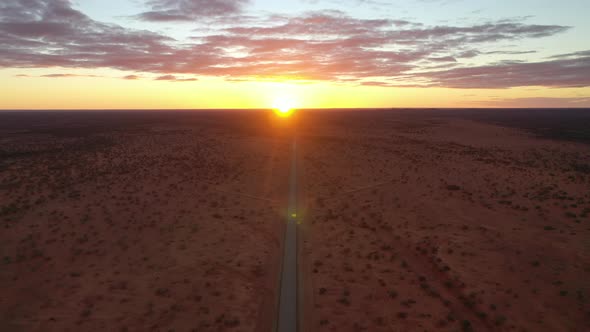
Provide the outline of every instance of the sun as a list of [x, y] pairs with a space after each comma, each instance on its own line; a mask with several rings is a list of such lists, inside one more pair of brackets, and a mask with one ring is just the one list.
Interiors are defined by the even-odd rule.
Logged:
[[277, 115], [284, 118], [288, 117], [293, 114], [294, 111], [296, 107], [296, 104], [293, 98], [286, 96], [280, 96], [275, 99], [272, 105], [272, 107]]

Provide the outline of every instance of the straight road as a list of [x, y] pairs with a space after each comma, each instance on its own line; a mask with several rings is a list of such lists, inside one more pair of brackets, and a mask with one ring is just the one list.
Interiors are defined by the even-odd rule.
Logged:
[[296, 138], [293, 136], [292, 145], [292, 157], [289, 185], [288, 215], [287, 220], [282, 266], [279, 305], [279, 314], [277, 328], [277, 332], [297, 332], [298, 328], [297, 297], [297, 231], [297, 171], [296, 166], [297, 162], [297, 145]]

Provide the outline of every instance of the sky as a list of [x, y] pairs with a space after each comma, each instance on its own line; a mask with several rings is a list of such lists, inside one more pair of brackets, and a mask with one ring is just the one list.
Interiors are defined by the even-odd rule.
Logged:
[[285, 99], [295, 108], [497, 107], [590, 107], [590, 20], [586, 19], [590, 8], [589, 0], [389, 0], [12, 0], [1, 0], [0, 5], [0, 109], [167, 109], [268, 108]]

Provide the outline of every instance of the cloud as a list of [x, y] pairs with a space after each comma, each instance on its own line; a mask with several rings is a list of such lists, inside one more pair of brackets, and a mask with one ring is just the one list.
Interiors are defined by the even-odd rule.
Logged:
[[[249, 1], [203, 1], [153, 0], [148, 2], [152, 12], [168, 15], [183, 15], [189, 18], [218, 15], [223, 24], [207, 26], [207, 30], [187, 41], [178, 41], [164, 35], [144, 30], [131, 29], [94, 20], [74, 8], [70, 0], [3, 0], [0, 4], [0, 68], [108, 68], [159, 75], [160, 80], [177, 81], [193, 81], [197, 78], [177, 78], [178, 75], [199, 75], [223, 77], [229, 80], [288, 78], [310, 81], [328, 81], [381, 86], [433, 86], [467, 88], [503, 88], [532, 85], [555, 87], [590, 86], [589, 57], [586, 51], [555, 56], [543, 62], [502, 62], [469, 67], [462, 61], [490, 53], [510, 56], [530, 51], [507, 49], [500, 51], [492, 50], [503, 41], [511, 43], [527, 38], [540, 38], [563, 33], [568, 27], [556, 25], [532, 25], [517, 21], [498, 21], [466, 26], [439, 25], [427, 26], [418, 23], [391, 19], [362, 19], [351, 17], [340, 11], [310, 12], [298, 15], [265, 15], [256, 20], [239, 15], [233, 22], [228, 18], [240, 12]], [[139, 78], [130, 74], [126, 79]]]
[[499, 88], [529, 86], [562, 87], [581, 87], [590, 86], [590, 56], [570, 58], [531, 63], [515, 62], [503, 62], [496, 64], [484, 66], [454, 68], [448, 70], [417, 73], [413, 76], [425, 78], [437, 86], [455, 88]]
[[235, 35], [268, 36], [283, 36], [287, 35], [292, 36], [296, 35], [300, 36], [304, 35], [311, 36], [340, 36], [361, 35], [370, 34], [397, 24], [398, 21], [385, 19], [355, 19], [348, 16], [341, 11], [333, 10], [328, 11], [316, 12], [311, 12], [298, 16], [292, 16], [276, 15], [274, 20], [282, 23], [273, 26], [257, 27], [235, 27], [227, 29], [226, 31]]
[[413, 44], [417, 42], [441, 44], [451, 42], [454, 46], [466, 43], [479, 43], [506, 40], [514, 40], [526, 38], [539, 38], [553, 35], [567, 31], [570, 27], [555, 25], [527, 25], [522, 23], [506, 21], [488, 23], [465, 27], [451, 26], [444, 26], [422, 27], [418, 25], [407, 28], [399, 26], [399, 21], [387, 19], [358, 19], [350, 17], [339, 11], [310, 12], [304, 15], [289, 18], [278, 16], [277, 19], [287, 19], [285, 23], [269, 27], [240, 27], [230, 28], [226, 31], [237, 35], [264, 36], [305, 36], [369, 37], [377, 38], [380, 42], [387, 43]]
[[61, 78], [80, 77], [100, 77], [102, 76], [92, 75], [82, 75], [76, 74], [60, 73], [56, 73], [54, 74], [47, 74], [39, 76], [39, 77], [48, 78]]
[[126, 75], [128, 76], [124, 76], [123, 79], [128, 80], [138, 80], [140, 77], [137, 75]]
[[147, 2], [151, 10], [138, 14], [136, 17], [142, 20], [158, 22], [183, 21], [193, 21], [199, 18], [206, 17], [215, 17], [233, 15], [241, 13], [243, 8], [250, 0], [151, 0]]
[[169, 81], [176, 80], [176, 77], [173, 75], [162, 75], [164, 76], [160, 76], [156, 78], [155, 79], [155, 80], [162, 81]]
[[585, 57], [590, 57], [590, 50], [584, 50], [586, 51], [582, 51], [564, 54], [560, 54], [552, 56], [551, 58], [560, 59], [570, 58]]
[[[419, 25], [399, 26], [394, 20], [380, 19], [354, 19], [339, 11], [313, 12], [295, 17], [281, 16], [276, 17], [277, 23], [271, 26], [252, 26], [232, 27], [225, 29], [223, 34], [200, 38], [204, 43], [220, 50], [237, 49], [246, 55], [204, 70], [209, 74], [220, 75], [245, 76], [249, 75], [263, 77], [270, 75], [285, 77], [340, 81], [350, 77], [369, 79], [388, 77], [394, 79], [401, 77], [418, 80], [422, 83], [414, 86], [437, 85], [432, 83], [427, 84], [424, 75], [413, 75], [412, 72], [438, 66], [442, 63], [457, 63], [457, 57], [474, 57], [484, 52], [472, 48], [480, 44], [541, 37], [564, 32], [568, 27], [552, 25], [527, 25], [515, 22], [488, 23], [466, 27], [444, 26], [424, 27]], [[381, 80], [381, 86], [401, 86]], [[410, 81], [401, 85], [411, 85]]]
[[103, 76], [93, 75], [82, 75], [78, 74], [60, 73], [55, 73], [53, 74], [46, 74], [38, 76], [33, 76], [25, 74], [21, 74], [15, 75], [15, 77], [26, 78], [36, 77], [47, 78], [61, 78], [82, 77], [101, 77]]
[[414, 84], [409, 84], [401, 82], [397, 82], [375, 81], [363, 81], [358, 84], [365, 86], [386, 87], [384, 88], [396, 87], [400, 88], [407, 87], [413, 88], [418, 87], [426, 87], [435, 86], [432, 84], [425, 83], [420, 85]]
[[193, 78], [179, 78], [173, 75], [165, 75], [154, 78], [157, 81], [161, 81], [180, 82], [191, 82], [196, 81], [199, 79]]
[[513, 55], [530, 54], [535, 53], [538, 51], [530, 50], [528, 51], [492, 51], [482, 53], [484, 54], [496, 54], [509, 55]]
[[476, 103], [486, 107], [501, 107], [524, 108], [586, 108], [590, 107], [590, 97], [561, 97], [563, 98], [555, 97], [531, 97], [527, 98], [517, 98], [495, 99], [488, 101], [480, 101]]
[[58, 78], [71, 77], [75, 77], [79, 75], [69, 74], [45, 74], [47, 75], [42, 75], [39, 77], [52, 78]]
[[4, 0], [0, 5], [0, 67], [64, 67], [87, 68], [107, 67], [128, 70], [136, 69], [153, 71], [161, 67], [162, 57], [153, 55], [158, 53], [164, 54], [175, 50], [166, 43], [173, 39], [152, 32], [126, 29], [122, 27], [95, 21], [78, 11], [72, 9], [70, 1], [64, 0], [47, 1], [43, 0]]
[[443, 56], [439, 57], [431, 57], [427, 58], [427, 60], [435, 62], [457, 62], [456, 58], [452, 56]]

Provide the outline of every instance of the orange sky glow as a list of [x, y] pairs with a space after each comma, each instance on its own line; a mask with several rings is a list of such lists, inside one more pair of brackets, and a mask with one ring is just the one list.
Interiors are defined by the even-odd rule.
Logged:
[[581, 13], [588, 7], [586, 1], [570, 0], [558, 10], [549, 10], [552, 0], [512, 2], [505, 0], [492, 3], [482, 1], [464, 2], [422, 1], [371, 2], [348, 0], [343, 2], [286, 0], [279, 5], [268, 0], [107, 0], [103, 2], [59, 0], [5, 0], [0, 5], [0, 110], [75, 109], [243, 109], [278, 108], [276, 100], [288, 100], [289, 108], [383, 108], [536, 107], [557, 108], [590, 107], [590, 45], [587, 41], [590, 24]]

